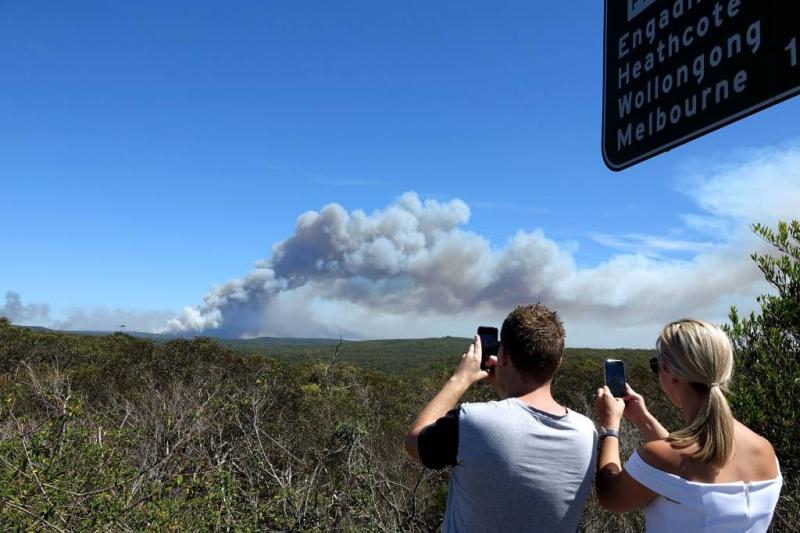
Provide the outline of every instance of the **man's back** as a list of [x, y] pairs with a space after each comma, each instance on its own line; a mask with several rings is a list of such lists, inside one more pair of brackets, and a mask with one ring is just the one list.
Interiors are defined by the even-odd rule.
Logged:
[[593, 423], [583, 415], [570, 411], [559, 417], [528, 406], [518, 399], [510, 398], [503, 401], [462, 405], [459, 413], [457, 465], [452, 470], [443, 531], [576, 531], [585, 501], [590, 492], [593, 478], [597, 437]]

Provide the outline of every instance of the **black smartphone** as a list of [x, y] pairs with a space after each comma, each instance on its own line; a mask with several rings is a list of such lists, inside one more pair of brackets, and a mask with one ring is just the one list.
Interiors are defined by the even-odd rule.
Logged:
[[624, 363], [622, 360], [610, 359], [604, 360], [604, 369], [605, 383], [609, 388], [613, 396], [620, 398], [624, 397], [626, 393], [626, 383]]
[[486, 362], [491, 355], [497, 355], [500, 344], [498, 332], [498, 328], [481, 326], [477, 329], [477, 333], [481, 341], [482, 352], [481, 369], [486, 369]]

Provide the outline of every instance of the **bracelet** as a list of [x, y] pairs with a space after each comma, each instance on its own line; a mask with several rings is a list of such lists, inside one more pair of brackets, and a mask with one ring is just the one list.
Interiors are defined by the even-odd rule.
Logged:
[[614, 437], [619, 439], [619, 431], [617, 430], [606, 428], [601, 426], [598, 431], [598, 436], [600, 440], [607, 437]]

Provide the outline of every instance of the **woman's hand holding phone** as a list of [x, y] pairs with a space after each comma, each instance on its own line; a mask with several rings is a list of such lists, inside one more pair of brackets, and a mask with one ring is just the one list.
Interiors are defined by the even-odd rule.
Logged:
[[636, 392], [626, 383], [626, 393], [624, 398], [625, 406], [623, 416], [630, 422], [641, 432], [644, 438], [645, 442], [667, 438], [670, 434], [649, 411], [647, 408], [644, 397]]
[[638, 428], [647, 418], [649, 414], [643, 396], [637, 393], [626, 383], [626, 393], [624, 397], [625, 404], [624, 417], [625, 418]]
[[608, 429], [619, 430], [620, 423], [625, 407], [624, 401], [620, 398], [616, 398], [611, 392], [608, 386], [597, 390], [595, 401], [595, 408], [597, 419], [601, 426]]

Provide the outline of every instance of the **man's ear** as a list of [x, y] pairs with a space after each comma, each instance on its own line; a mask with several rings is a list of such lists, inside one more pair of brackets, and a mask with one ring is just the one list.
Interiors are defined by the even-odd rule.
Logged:
[[503, 346], [501, 357], [501, 364], [504, 366], [508, 366], [509, 362], [510, 364], [510, 359], [507, 350]]

